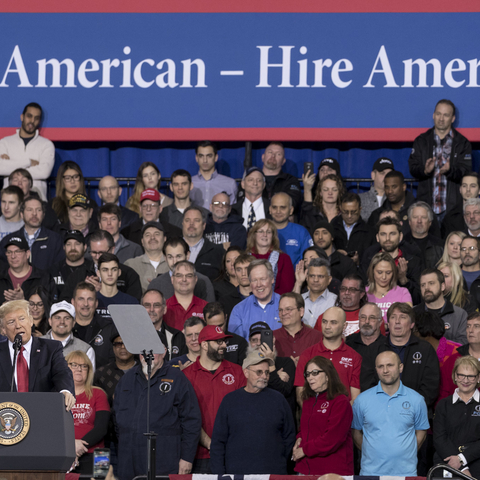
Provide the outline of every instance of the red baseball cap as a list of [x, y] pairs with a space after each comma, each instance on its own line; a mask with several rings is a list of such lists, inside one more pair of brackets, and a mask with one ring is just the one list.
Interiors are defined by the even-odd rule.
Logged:
[[141, 196], [140, 201], [141, 202], [146, 199], [147, 199], [151, 200], [155, 202], [159, 202], [160, 200], [160, 194], [157, 190], [153, 189], [147, 189], [142, 192]]
[[210, 325], [206, 325], [201, 331], [198, 340], [200, 344], [204, 341], [210, 341], [223, 339], [228, 338], [232, 338], [232, 335], [228, 335], [218, 326]]

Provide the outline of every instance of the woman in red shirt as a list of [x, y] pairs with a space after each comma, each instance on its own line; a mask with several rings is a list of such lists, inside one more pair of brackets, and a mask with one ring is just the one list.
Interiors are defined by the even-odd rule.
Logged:
[[110, 413], [110, 408], [106, 393], [101, 389], [93, 386], [93, 367], [87, 355], [83, 352], [78, 350], [67, 354], [66, 361], [72, 372], [74, 381], [76, 402], [72, 410], [74, 421], [76, 454], [79, 461], [79, 466], [74, 473], [91, 473], [93, 466], [93, 451], [97, 448], [104, 448], [103, 440], [107, 432]]
[[248, 233], [246, 253], [250, 254], [256, 258], [269, 260], [273, 270], [275, 279], [274, 292], [280, 295], [292, 291], [295, 283], [295, 273], [292, 262], [289, 255], [280, 250], [280, 243], [275, 224], [270, 220], [266, 219], [262, 219], [257, 221]]
[[317, 356], [307, 363], [304, 370], [305, 383], [302, 395], [303, 405], [299, 432], [293, 450], [292, 458], [296, 461], [295, 471], [305, 475], [320, 475], [331, 473], [350, 476], [354, 474], [353, 459], [353, 444], [351, 434], [351, 426], [353, 415], [346, 388], [342, 383], [335, 368], [330, 360], [323, 357]]

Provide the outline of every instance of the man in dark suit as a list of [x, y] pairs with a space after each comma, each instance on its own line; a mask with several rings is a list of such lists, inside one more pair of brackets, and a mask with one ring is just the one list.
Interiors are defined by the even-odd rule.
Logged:
[[60, 342], [31, 336], [31, 330], [33, 323], [33, 319], [29, 312], [29, 302], [24, 300], [15, 300], [3, 304], [0, 308], [0, 329], [8, 337], [8, 342], [0, 342], [0, 392], [6, 392], [10, 391], [12, 375], [12, 367], [14, 354], [13, 343], [17, 334], [22, 335], [22, 347], [17, 356], [14, 380], [15, 382], [14, 390], [26, 392], [59, 392], [64, 395], [66, 408], [68, 412], [75, 404], [73, 376], [63, 356], [62, 346]]

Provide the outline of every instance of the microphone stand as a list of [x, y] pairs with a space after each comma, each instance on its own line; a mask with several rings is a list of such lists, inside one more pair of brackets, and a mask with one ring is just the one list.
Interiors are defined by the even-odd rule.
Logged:
[[22, 344], [22, 340], [20, 334], [19, 336], [18, 334], [19, 338], [15, 337], [13, 344], [14, 349], [14, 353], [12, 369], [11, 386], [11, 391], [9, 392], [13, 393], [14, 389], [15, 379], [15, 374], [16, 362], [17, 356]]
[[154, 357], [152, 349], [147, 354], [146, 350], [143, 350], [142, 355], [144, 358], [147, 365], [148, 380], [147, 389], [147, 433], [143, 433], [147, 438], [147, 480], [155, 480], [156, 474], [156, 439], [157, 433], [150, 431], [150, 385], [152, 365]]

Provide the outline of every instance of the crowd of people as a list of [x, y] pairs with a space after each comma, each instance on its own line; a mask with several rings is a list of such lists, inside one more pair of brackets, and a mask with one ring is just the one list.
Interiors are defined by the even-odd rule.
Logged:
[[[480, 232], [480, 181], [472, 166], [470, 142], [452, 127], [456, 107], [447, 99], [434, 106], [433, 127], [415, 140], [409, 160], [410, 173], [418, 180], [417, 196], [408, 190], [404, 177], [389, 158], [380, 158], [372, 165], [372, 189], [359, 195], [346, 189], [337, 159], [323, 158], [317, 172], [306, 172], [300, 180], [284, 172], [285, 152], [282, 143], [270, 142], [262, 156], [262, 166], [247, 167], [240, 184], [216, 171], [217, 145], [205, 140], [196, 146], [197, 172], [174, 170], [169, 186], [171, 197], [160, 192], [160, 166], [147, 161], [139, 167], [132, 196], [120, 206], [121, 187], [112, 175], [100, 179], [97, 199], [88, 197], [81, 166], [68, 160], [58, 168], [55, 197], [47, 200], [45, 182], [53, 167], [54, 145], [38, 134], [43, 112], [38, 104], [26, 105], [17, 134], [0, 140], [0, 174], [5, 176], [1, 198], [0, 241], [0, 391], [9, 391], [13, 371], [16, 391], [61, 391], [75, 422], [76, 473], [90, 475], [94, 448], [111, 448], [111, 477], [126, 480], [146, 473], [147, 366], [144, 358], [129, 353], [110, 316], [110, 305], [140, 304], [147, 310], [166, 352], [154, 356], [150, 383], [151, 429], [157, 433], [157, 473], [272, 474], [338, 475], [397, 476], [425, 475], [433, 463], [445, 463], [474, 477], [480, 474]], [[15, 335], [20, 334], [24, 345], [13, 365]], [[34, 377], [40, 350], [48, 352], [41, 359], [41, 378]]]

